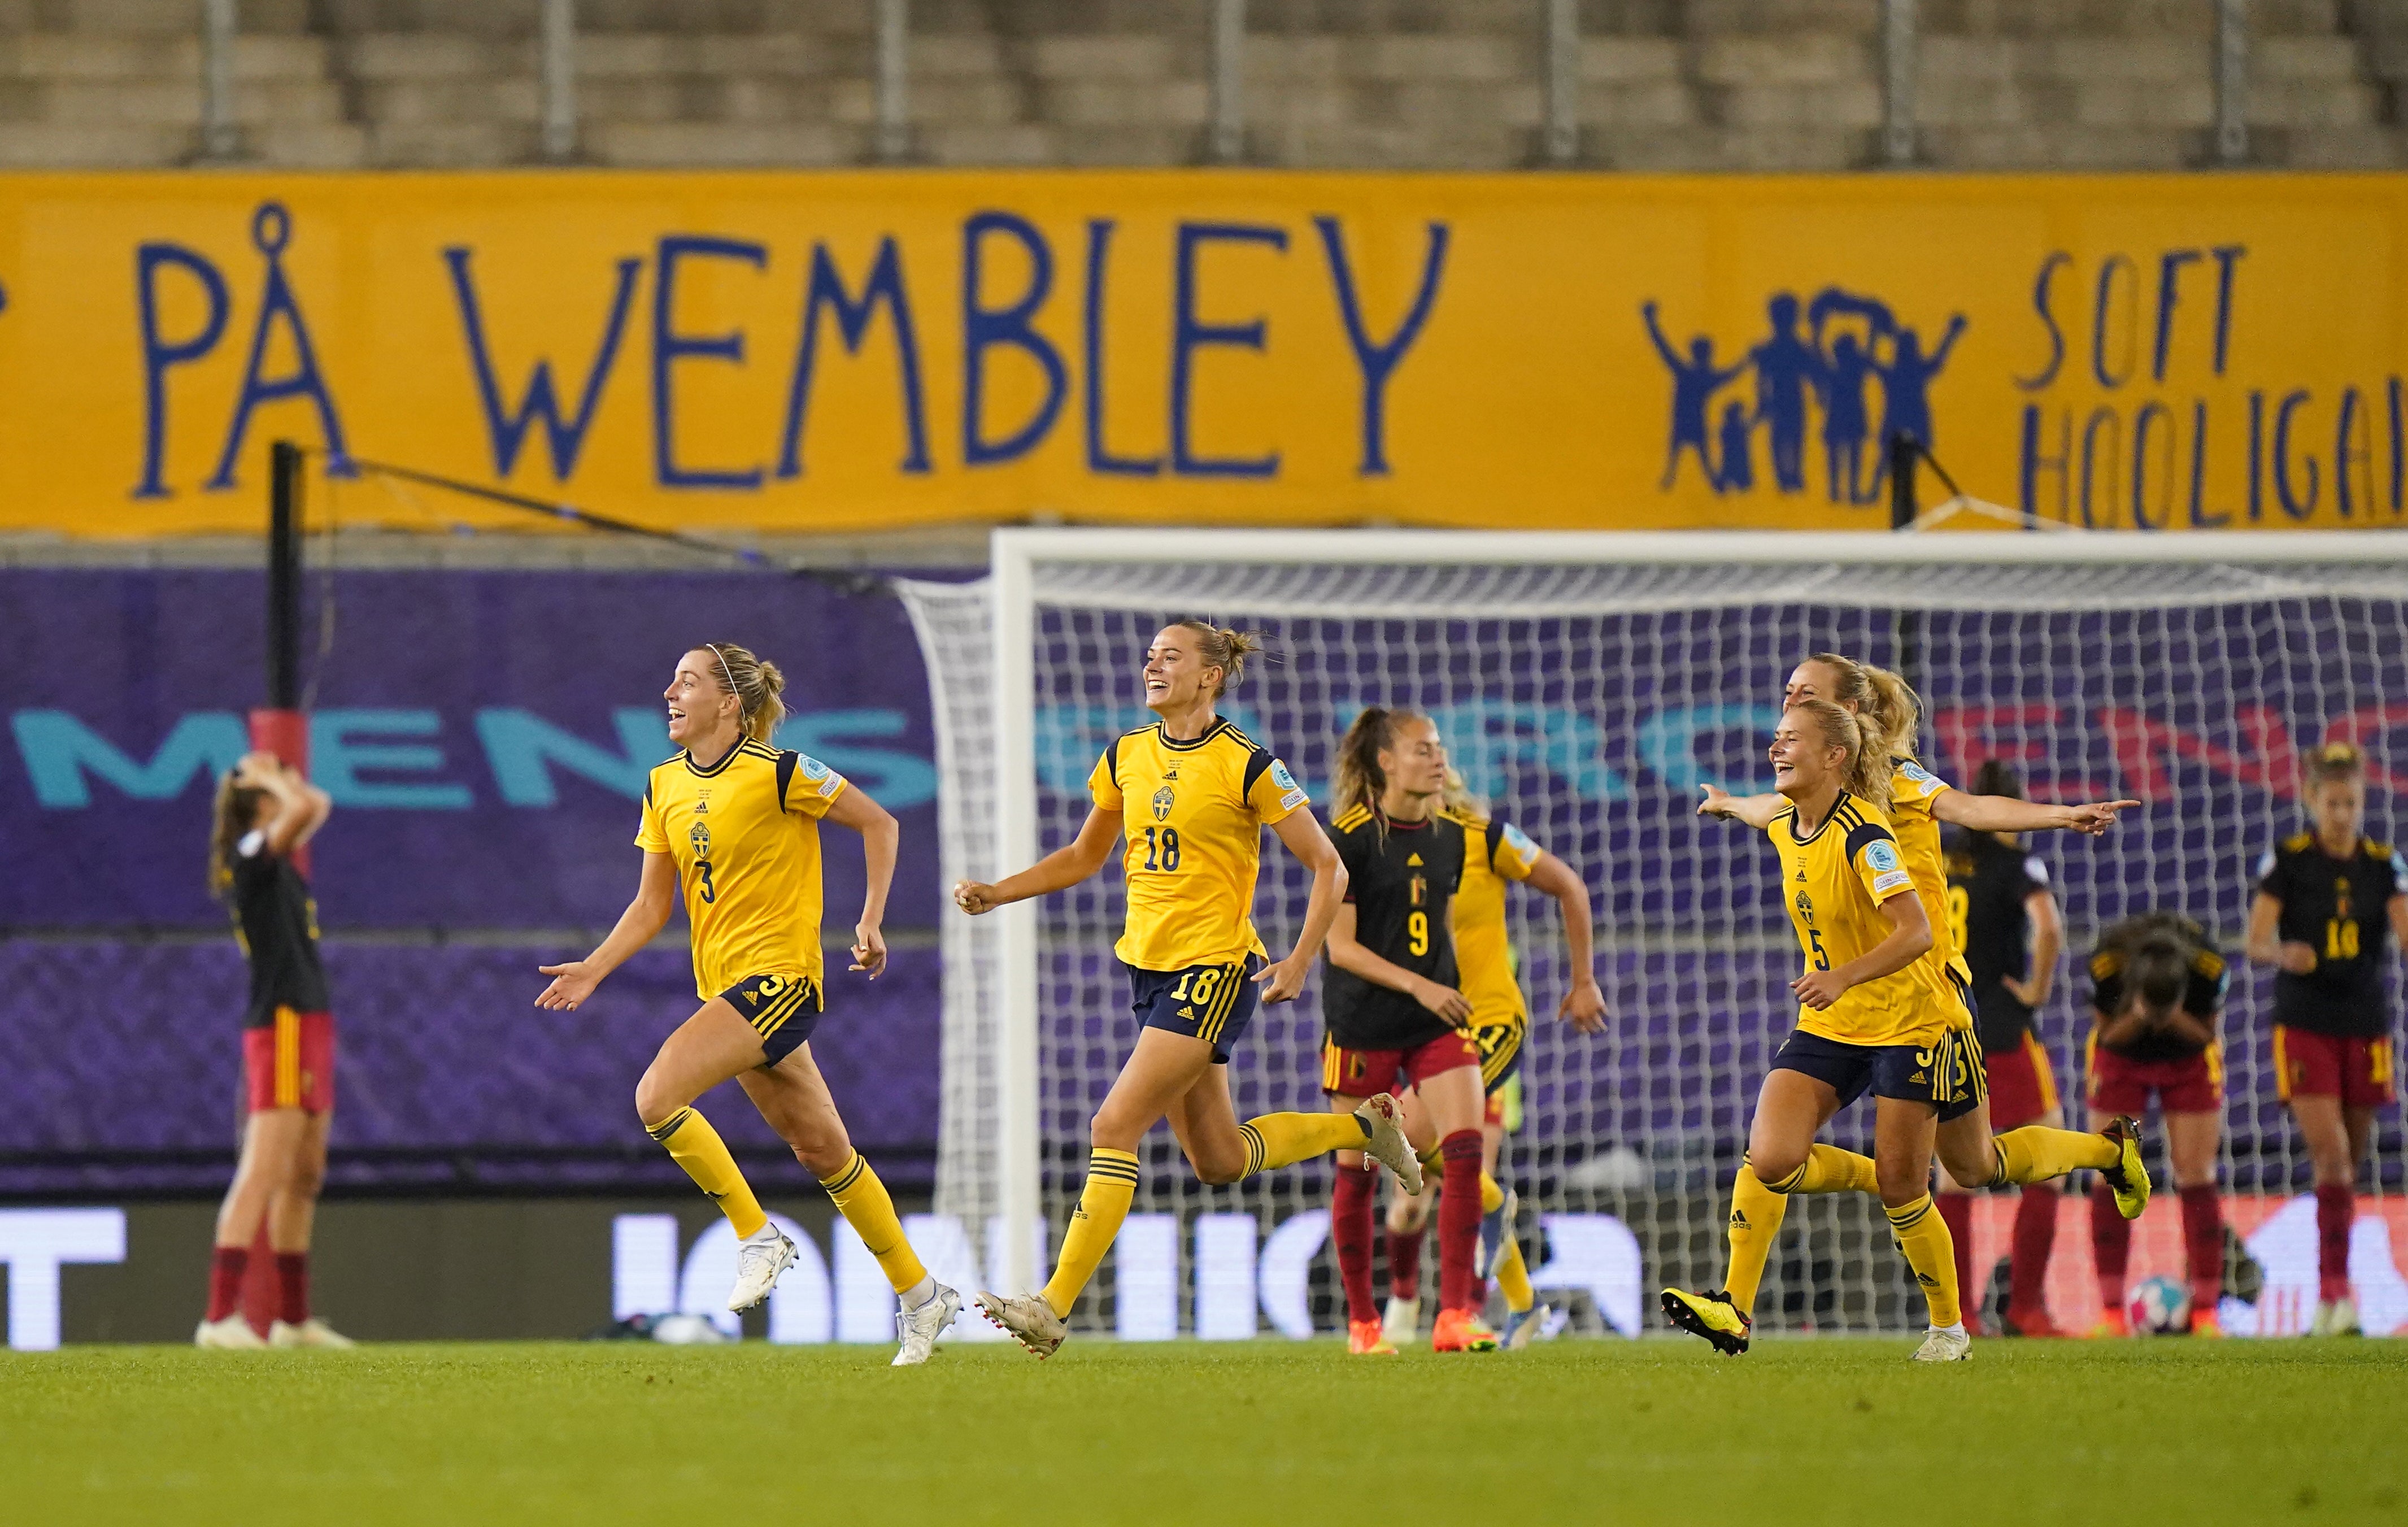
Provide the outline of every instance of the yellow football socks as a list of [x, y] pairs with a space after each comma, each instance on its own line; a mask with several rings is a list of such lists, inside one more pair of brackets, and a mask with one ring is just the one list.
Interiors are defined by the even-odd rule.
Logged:
[[2118, 1145], [2102, 1134], [2028, 1125], [1993, 1137], [1997, 1173], [1986, 1186], [1995, 1188], [2050, 1180], [2078, 1169], [2114, 1168], [2121, 1158]]
[[1878, 1192], [1875, 1164], [1870, 1158], [1827, 1144], [1813, 1145], [1807, 1160], [1787, 1183], [1778, 1187], [1773, 1190], [1788, 1193], [1824, 1193], [1855, 1192], [1873, 1194]]
[[1895, 1241], [1914, 1271], [1928, 1304], [1930, 1324], [1936, 1327], [1953, 1327], [1960, 1322], [1959, 1292], [1956, 1282], [1953, 1240], [1943, 1217], [1936, 1211], [1931, 1196], [1927, 1192], [1909, 1204], [1885, 1209]]
[[1246, 1145], [1245, 1175], [1287, 1165], [1336, 1150], [1359, 1148], [1369, 1139], [1369, 1131], [1354, 1113], [1312, 1113], [1291, 1112], [1256, 1116], [1239, 1127]]
[[[1138, 1182], [1138, 1159], [1134, 1153], [1097, 1146], [1091, 1151], [1090, 1168], [1079, 1203], [1068, 1227], [1055, 1269], [1042, 1293], [1057, 1316], [1067, 1317], [1112, 1242], [1128, 1211]], [[1272, 1118], [1335, 1117], [1353, 1124], [1351, 1116], [1285, 1115]]]
[[648, 1132], [669, 1152], [672, 1158], [722, 1210], [739, 1238], [748, 1238], [761, 1230], [767, 1218], [725, 1145], [708, 1120], [691, 1107], [683, 1107], [659, 1124], [647, 1126]]
[[1733, 1306], [1742, 1314], [1751, 1314], [1766, 1261], [1778, 1235], [1785, 1212], [1786, 1197], [1769, 1188], [1757, 1178], [1752, 1167], [1743, 1161], [1735, 1180], [1727, 1229], [1729, 1260], [1726, 1285]]
[[856, 1150], [845, 1167], [832, 1177], [822, 1179], [823, 1188], [874, 1257], [897, 1294], [910, 1292], [928, 1275], [910, 1245], [888, 1192], [864, 1158]]

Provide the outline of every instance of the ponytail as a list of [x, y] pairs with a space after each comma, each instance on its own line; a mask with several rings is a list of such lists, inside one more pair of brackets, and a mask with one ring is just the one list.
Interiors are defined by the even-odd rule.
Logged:
[[711, 653], [716, 660], [717, 677], [724, 691], [738, 699], [743, 734], [756, 741], [768, 744], [787, 713], [781, 699], [785, 682], [779, 667], [738, 644], [707, 642], [699, 649]]
[[1366, 708], [1348, 728], [1340, 745], [1334, 768], [1334, 814], [1342, 814], [1359, 805], [1376, 813], [1387, 782], [1378, 756], [1391, 745], [1398, 723], [1425, 718], [1411, 709], [1373, 707]]
[[1888, 759], [1914, 760], [1918, 747], [1921, 706], [1914, 689], [1897, 673], [1834, 653], [1818, 651], [1805, 660], [1829, 668], [1836, 677], [1835, 691], [1828, 699], [1856, 714], [1866, 747]]
[[1173, 622], [1176, 627], [1189, 631], [1197, 638], [1199, 656], [1205, 666], [1221, 668], [1222, 678], [1211, 698], [1216, 699], [1242, 678], [1248, 655], [1263, 650], [1262, 640], [1254, 634], [1228, 628], [1221, 628], [1200, 620], [1191, 618]]

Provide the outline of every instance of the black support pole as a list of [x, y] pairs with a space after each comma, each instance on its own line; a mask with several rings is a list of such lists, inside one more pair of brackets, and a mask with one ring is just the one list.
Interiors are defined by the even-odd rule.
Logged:
[[1911, 528], [1917, 516], [1915, 480], [1921, 454], [1921, 443], [1912, 435], [1900, 433], [1890, 437], [1886, 443], [1887, 464], [1890, 491], [1891, 527], [1894, 531]]
[[271, 447], [271, 500], [267, 552], [266, 708], [272, 711], [294, 712], [299, 704], [300, 595], [301, 582], [300, 523], [304, 454], [298, 446], [280, 439]]

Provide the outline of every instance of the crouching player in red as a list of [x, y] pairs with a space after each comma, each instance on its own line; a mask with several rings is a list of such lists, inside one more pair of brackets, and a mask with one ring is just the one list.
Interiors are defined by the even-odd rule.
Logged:
[[[2025, 851], [2016, 833], [1966, 830], [1953, 846], [1946, 859], [1951, 920], [1971, 976], [1973, 1010], [1987, 1079], [1991, 1130], [2001, 1134], [2031, 1125], [2064, 1128], [2050, 1057], [2034, 1031], [2034, 1016], [2047, 1002], [2062, 944], [2062, 924], [2044, 864]], [[2060, 1336], [2042, 1297], [2061, 1195], [2055, 1180], [2024, 1183], [2012, 1233], [2011, 1285], [2001, 1334], [2028, 1336]], [[1936, 1201], [1952, 1226], [1961, 1289], [1971, 1305], [1979, 1309], [1985, 1286], [1972, 1264], [1971, 1193], [1948, 1181]], [[2022, 785], [2010, 767], [1996, 758], [1983, 763], [1972, 785], [1974, 795], [2022, 800]]]
[[[2181, 1204], [2192, 1301], [2192, 1334], [2221, 1335], [2216, 1311], [2222, 1289], [2224, 1231], [2214, 1169], [2223, 1124], [2223, 1062], [2215, 1027], [2226, 982], [2226, 965], [2200, 926], [2174, 914], [2153, 913], [2128, 919], [2105, 930], [2090, 960], [2094, 1025], [2087, 1046], [2087, 1091], [2092, 1127], [2104, 1129], [2116, 1116], [2143, 1116], [2152, 1095], [2157, 1099]], [[2094, 1257], [2104, 1312], [2094, 1336], [2129, 1333], [2124, 1296], [2130, 1232], [2108, 1182], [2093, 1188], [2091, 1223]]]
[[2289, 1104], [2313, 1160], [2319, 1245], [2319, 1293], [2310, 1335], [2354, 1335], [2361, 1332], [2347, 1269], [2357, 1172], [2372, 1139], [2374, 1111], [2395, 1098], [2395, 1053], [2382, 980], [2387, 932], [2408, 946], [2408, 864], [2389, 846], [2361, 837], [2365, 790], [2363, 762], [2357, 747], [2344, 742], [2323, 747], [2311, 762], [2307, 801], [2314, 830], [2286, 840], [2265, 857], [2252, 909], [2247, 948], [2251, 960], [2276, 966], [2274, 1052], [2279, 1094]]
[[[211, 893], [230, 904], [236, 936], [250, 963], [251, 992], [244, 1028], [245, 1123], [238, 1166], [217, 1221], [207, 1309], [194, 1344], [208, 1348], [346, 1347], [353, 1345], [309, 1313], [308, 1266], [316, 1200], [322, 1183], [334, 1098], [334, 1035], [313, 901], [293, 857], [326, 821], [330, 799], [267, 753], [252, 753], [221, 780], [215, 800], [209, 874]], [[263, 1218], [276, 1262], [279, 1306], [265, 1342], [248, 1324], [241, 1308], [241, 1289]]]
[[[1414, 1090], [1416, 1131], [1437, 1135], [1444, 1170], [1440, 1211], [1440, 1306], [1431, 1343], [1436, 1351], [1494, 1350], [1498, 1337], [1478, 1319], [1481, 1301], [1476, 1265], [1482, 1209], [1484, 1091], [1480, 1053], [1468, 1028], [1473, 1006], [1461, 990], [1447, 914], [1464, 871], [1468, 834], [1439, 809], [1447, 776], [1446, 753], [1433, 723], [1416, 713], [1373, 707], [1362, 713], [1348, 730], [1337, 758], [1332, 840], [1348, 874], [1346, 897], [1328, 937], [1323, 1086], [1334, 1111], [1351, 1112], [1401, 1082]], [[1372, 1291], [1373, 1195], [1377, 1179], [1359, 1150], [1340, 1151], [1333, 1195], [1332, 1233], [1347, 1299], [1351, 1352], [1359, 1355], [1393, 1355]]]

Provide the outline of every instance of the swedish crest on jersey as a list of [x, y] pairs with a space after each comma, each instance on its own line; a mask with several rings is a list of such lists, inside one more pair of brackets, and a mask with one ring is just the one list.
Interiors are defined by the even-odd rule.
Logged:
[[1150, 802], [1156, 822], [1166, 821], [1175, 804], [1175, 794], [1168, 783], [1163, 783], [1152, 796]]
[[709, 859], [711, 850], [711, 835], [708, 824], [697, 820], [693, 823], [689, 831], [689, 843], [694, 857], [698, 859]]

